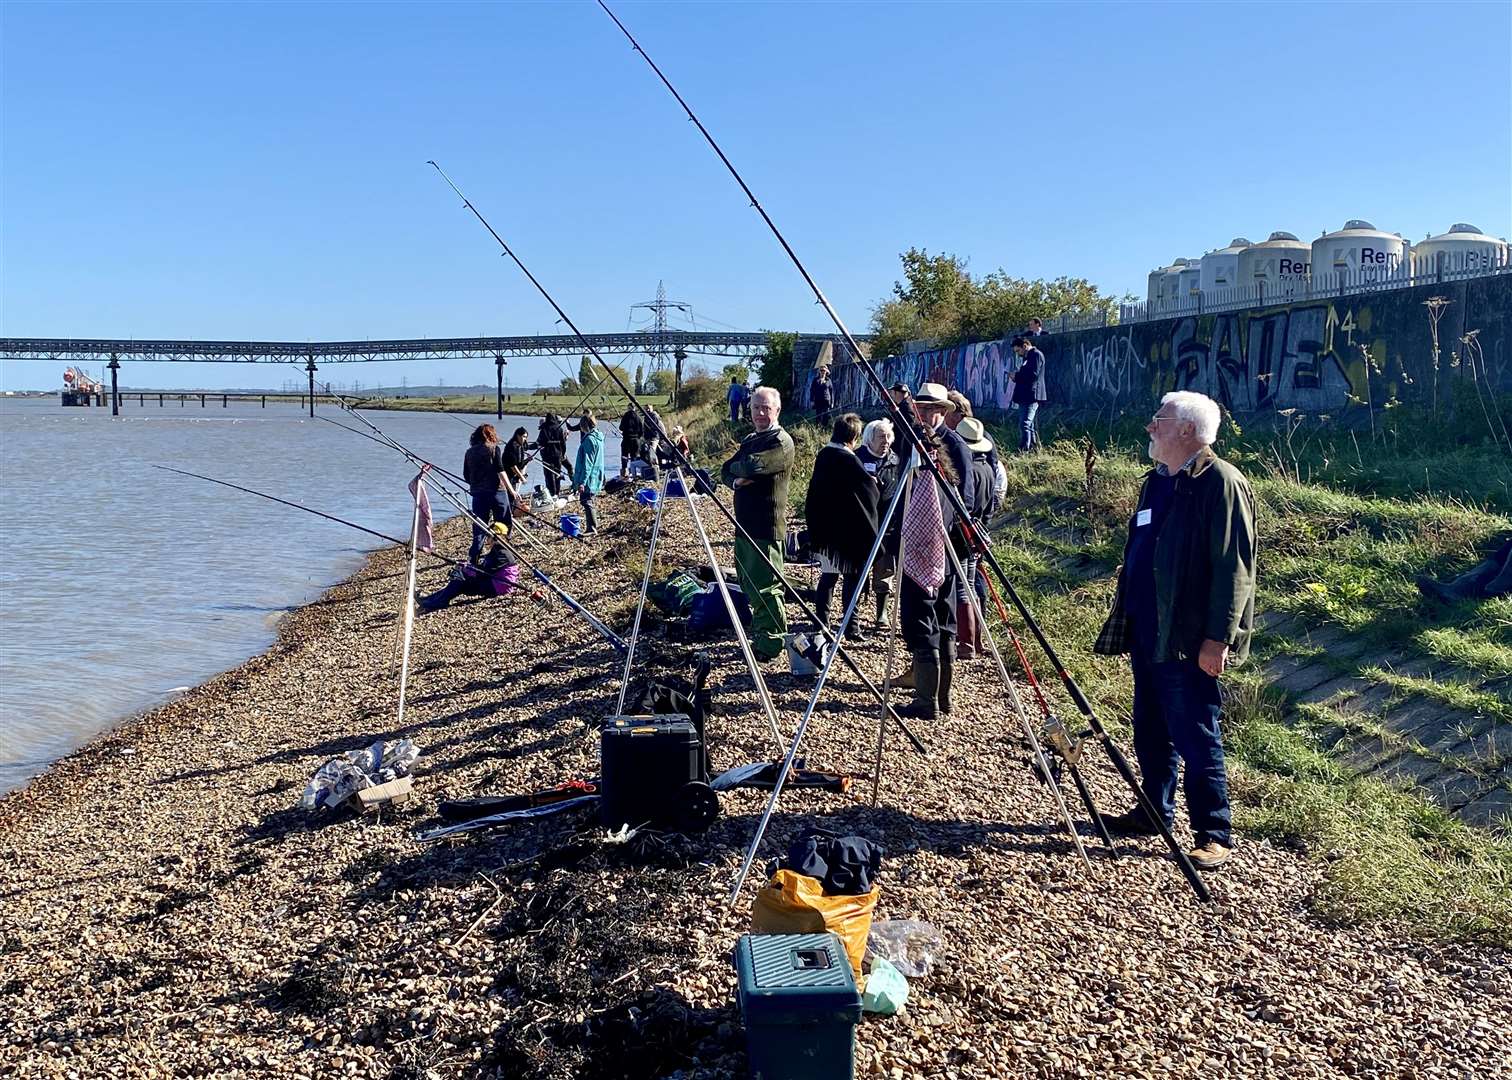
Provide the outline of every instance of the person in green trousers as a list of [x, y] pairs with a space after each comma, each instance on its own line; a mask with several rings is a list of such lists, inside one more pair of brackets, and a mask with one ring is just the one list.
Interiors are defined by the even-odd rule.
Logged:
[[736, 566], [740, 584], [752, 608], [751, 644], [757, 658], [764, 662], [776, 658], [783, 650], [787, 623], [781, 580], [789, 482], [794, 456], [794, 443], [778, 422], [781, 405], [779, 392], [769, 387], [758, 387], [751, 396], [751, 414], [755, 430], [743, 440], [736, 454], [722, 466], [721, 479], [734, 490], [734, 516], [747, 535], [737, 534], [735, 545]]

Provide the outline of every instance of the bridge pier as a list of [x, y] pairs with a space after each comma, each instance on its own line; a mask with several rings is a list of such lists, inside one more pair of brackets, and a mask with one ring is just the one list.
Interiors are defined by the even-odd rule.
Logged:
[[117, 357], [113, 355], [107, 367], [110, 371], [111, 379], [111, 396], [112, 416], [119, 416], [120, 408], [120, 397], [118, 387], [118, 371], [120, 366]]
[[504, 396], [503, 394], [504, 368], [507, 362], [503, 354], [496, 354], [495, 358], [497, 383], [496, 388], [496, 418], [502, 420]]
[[307, 368], [309, 391], [309, 416], [314, 419], [315, 413], [315, 373], [317, 369], [313, 354], [307, 356]]

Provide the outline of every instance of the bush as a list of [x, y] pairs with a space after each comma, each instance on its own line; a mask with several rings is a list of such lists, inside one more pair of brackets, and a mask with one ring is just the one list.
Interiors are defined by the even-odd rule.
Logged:
[[678, 409], [690, 409], [703, 407], [724, 401], [727, 393], [726, 385], [704, 372], [685, 378], [680, 389], [677, 404]]

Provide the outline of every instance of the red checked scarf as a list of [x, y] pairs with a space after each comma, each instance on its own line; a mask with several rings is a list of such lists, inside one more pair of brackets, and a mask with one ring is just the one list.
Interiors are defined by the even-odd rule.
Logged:
[[921, 471], [912, 487], [905, 516], [902, 524], [903, 572], [932, 595], [945, 580], [946, 560], [943, 515], [935, 482], [932, 476]]

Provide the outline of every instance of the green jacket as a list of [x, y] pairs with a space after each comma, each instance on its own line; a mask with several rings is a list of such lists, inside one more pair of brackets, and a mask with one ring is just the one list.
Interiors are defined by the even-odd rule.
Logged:
[[[1202, 449], [1187, 472], [1177, 475], [1171, 508], [1155, 542], [1154, 571], [1158, 624], [1154, 661], [1197, 660], [1202, 642], [1209, 639], [1229, 644], [1231, 663], [1241, 662], [1248, 653], [1253, 626], [1256, 573], [1255, 501], [1250, 485], [1234, 466], [1218, 458], [1211, 448]], [[1130, 547], [1126, 540], [1124, 565], [1121, 569], [1113, 609], [1099, 636], [1094, 652], [1107, 655], [1127, 654], [1132, 646], [1132, 631], [1123, 605], [1125, 572]], [[1139, 509], [1147, 508], [1151, 471], [1141, 490]]]
[[[735, 455], [721, 467], [721, 479], [733, 488], [735, 518], [754, 540], [780, 542], [785, 539], [789, 482], [794, 456], [794, 445], [791, 438], [780, 426], [775, 424], [764, 432], [755, 432], [745, 437]], [[753, 482], [736, 486], [735, 480], [748, 477]]]

